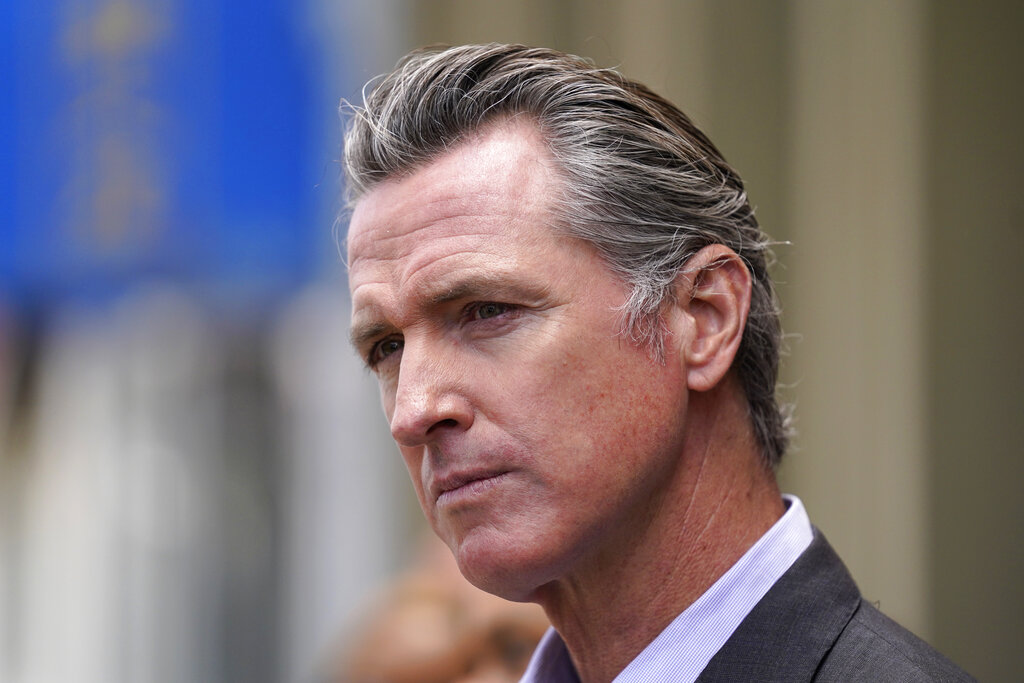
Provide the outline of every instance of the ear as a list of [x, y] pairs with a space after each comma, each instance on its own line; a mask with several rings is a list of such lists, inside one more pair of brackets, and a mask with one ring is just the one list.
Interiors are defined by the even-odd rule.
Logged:
[[709, 391], [724, 378], [731, 367], [741, 341], [749, 312], [752, 280], [749, 271], [738, 255], [732, 249], [720, 244], [712, 244], [702, 249], [688, 260], [676, 283], [676, 306], [686, 330], [680, 330], [681, 351], [689, 388], [696, 391]]

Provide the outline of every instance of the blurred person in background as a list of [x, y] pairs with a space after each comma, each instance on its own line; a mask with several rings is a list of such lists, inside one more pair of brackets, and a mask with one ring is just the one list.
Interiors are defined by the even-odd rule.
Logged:
[[531, 653], [549, 625], [540, 608], [534, 605], [509, 602], [476, 589], [462, 577], [449, 550], [436, 538], [427, 538], [410, 570], [388, 587], [365, 621], [336, 670], [337, 683], [515, 683], [524, 672]]
[[540, 603], [552, 624], [531, 660], [523, 681], [759, 680], [971, 680], [969, 676], [862, 598], [855, 583], [797, 498], [780, 494], [774, 473], [788, 443], [788, 417], [775, 398], [781, 331], [769, 268], [770, 252], [737, 173], [683, 113], [647, 88], [571, 55], [520, 46], [488, 45], [414, 51], [370, 90], [347, 130], [345, 160], [352, 215], [348, 238], [353, 344], [379, 380], [383, 406], [427, 519], [452, 551], [462, 574], [478, 587], [512, 601]]

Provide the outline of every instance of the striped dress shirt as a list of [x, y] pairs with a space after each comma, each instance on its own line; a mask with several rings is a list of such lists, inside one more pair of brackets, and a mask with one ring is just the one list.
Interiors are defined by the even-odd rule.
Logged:
[[[680, 614], [614, 679], [614, 683], [635, 683], [657, 681], [692, 683], [752, 609], [811, 543], [813, 532], [808, 516], [800, 500], [794, 496], [784, 495], [787, 511], [744, 555], [699, 598]], [[520, 683], [578, 683], [578, 678], [564, 643], [555, 629], [549, 629], [538, 646]]]

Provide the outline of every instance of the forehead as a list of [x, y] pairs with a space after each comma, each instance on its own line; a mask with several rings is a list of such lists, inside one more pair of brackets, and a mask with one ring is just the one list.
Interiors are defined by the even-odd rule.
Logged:
[[454, 147], [433, 162], [407, 176], [386, 180], [367, 193], [356, 205], [349, 228], [348, 249], [350, 284], [355, 296], [362, 285], [379, 283], [385, 275], [404, 282], [425, 267], [437, 272], [444, 263], [486, 258], [496, 260], [492, 265], [500, 268], [500, 261], [511, 257], [510, 243], [521, 249], [540, 248], [553, 237], [549, 207], [556, 179], [552, 162], [538, 133], [531, 124], [510, 122], [497, 126]]
[[[538, 132], [528, 123], [508, 122], [468, 138], [423, 167], [408, 175], [384, 180], [359, 200], [353, 213], [348, 238], [350, 256], [359, 256], [382, 237], [398, 237], [451, 216], [498, 212], [507, 216], [529, 210], [547, 198], [553, 178], [551, 162]], [[381, 226], [381, 218], [389, 222]]]

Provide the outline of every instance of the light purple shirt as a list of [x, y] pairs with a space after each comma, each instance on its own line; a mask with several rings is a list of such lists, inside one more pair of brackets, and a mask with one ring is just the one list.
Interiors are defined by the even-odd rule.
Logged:
[[[812, 527], [801, 501], [794, 496], [786, 495], [787, 511], [744, 555], [699, 598], [674, 619], [615, 679], [613, 683], [637, 683], [658, 680], [693, 682], [753, 608], [810, 544], [813, 537]], [[564, 642], [554, 629], [549, 629], [538, 646], [520, 683], [576, 683], [578, 679]]]

